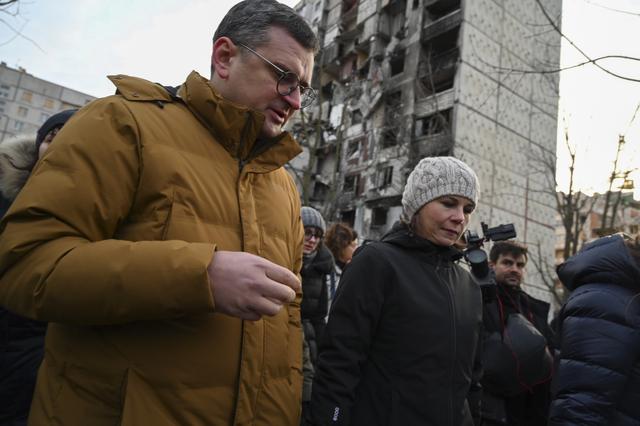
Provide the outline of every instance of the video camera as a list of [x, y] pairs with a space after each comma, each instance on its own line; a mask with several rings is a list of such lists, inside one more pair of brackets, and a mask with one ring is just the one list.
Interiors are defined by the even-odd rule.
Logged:
[[485, 241], [501, 241], [517, 237], [514, 225], [510, 224], [501, 225], [491, 228], [483, 222], [481, 224], [483, 236], [479, 236], [476, 232], [469, 230], [465, 233], [465, 239], [468, 247], [463, 251], [463, 256], [470, 266], [472, 273], [480, 287], [485, 301], [492, 299], [495, 295], [495, 274], [489, 267], [487, 254], [482, 248]]

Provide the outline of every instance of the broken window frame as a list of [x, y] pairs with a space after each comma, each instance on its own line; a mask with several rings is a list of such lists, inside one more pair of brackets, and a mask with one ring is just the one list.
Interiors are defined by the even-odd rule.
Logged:
[[372, 209], [370, 227], [373, 228], [378, 228], [383, 227], [387, 224], [389, 208], [385, 207], [382, 207], [373, 207]]
[[359, 174], [349, 174], [344, 177], [343, 184], [343, 193], [356, 193], [358, 189], [359, 184], [360, 176]]
[[377, 188], [385, 188], [392, 185], [393, 179], [393, 174], [394, 166], [385, 166], [378, 171], [378, 177]]

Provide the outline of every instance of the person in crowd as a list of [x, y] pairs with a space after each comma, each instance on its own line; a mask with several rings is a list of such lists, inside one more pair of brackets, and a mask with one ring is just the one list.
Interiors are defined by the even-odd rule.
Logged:
[[[44, 338], [46, 331], [46, 323], [23, 317], [0, 306], [0, 402], [0, 425], [19, 426], [26, 424], [35, 384], [37, 372], [44, 354]], [[57, 133], [76, 110], [66, 110], [50, 116], [34, 135], [20, 135], [0, 142], [0, 218], [4, 215], [24, 185], [38, 159], [42, 156]]]
[[328, 311], [328, 298], [327, 287], [328, 275], [332, 273], [334, 268], [334, 260], [330, 251], [322, 242], [326, 229], [326, 225], [321, 213], [312, 207], [305, 206], [300, 210], [304, 227], [303, 263], [301, 274], [303, 294], [301, 306], [301, 312], [305, 339], [308, 344], [312, 363], [315, 365], [317, 358], [317, 343], [323, 334], [326, 323], [325, 319]]
[[328, 228], [325, 239], [325, 243], [327, 247], [331, 252], [335, 261], [335, 269], [334, 273], [329, 275], [328, 287], [329, 303], [329, 309], [333, 300], [344, 268], [351, 260], [354, 252], [357, 247], [357, 240], [358, 236], [356, 231], [345, 223], [334, 223]]
[[240, 424], [298, 426], [300, 417], [302, 385], [302, 339], [300, 310], [303, 231], [297, 187], [283, 166], [302, 149], [283, 128], [293, 113], [312, 102], [316, 93], [310, 86], [317, 39], [310, 27], [293, 9], [274, 0], [245, 0], [231, 7], [214, 34], [210, 79], [192, 72], [178, 89], [123, 75], [109, 77], [118, 90], [115, 95], [94, 101], [79, 110], [56, 138], [0, 225], [0, 304], [30, 318], [49, 321], [45, 355], [39, 374], [29, 419], [31, 424], [88, 424], [95, 426], [119, 424], [182, 425]]
[[35, 136], [30, 134], [18, 135], [0, 142], [0, 218], [4, 215], [26, 182], [38, 159], [42, 157], [57, 133], [77, 110], [69, 109], [57, 113], [48, 118], [38, 130]]
[[553, 367], [553, 334], [547, 322], [550, 305], [527, 294], [522, 288], [528, 257], [528, 250], [526, 246], [514, 241], [499, 241], [492, 246], [489, 257], [489, 265], [495, 273], [496, 289], [496, 297], [484, 301], [483, 320], [485, 337], [482, 361], [484, 370], [482, 408], [483, 425], [534, 426], [546, 426], [550, 396], [550, 384]]
[[301, 210], [301, 216], [304, 228], [303, 263], [301, 272], [303, 295], [301, 305], [301, 311], [304, 341], [303, 354], [303, 402], [302, 417], [306, 416], [311, 399], [312, 383], [315, 372], [314, 365], [317, 360], [317, 352], [318, 340], [324, 331], [328, 307], [327, 276], [333, 272], [334, 262], [332, 255], [322, 242], [326, 228], [326, 224], [320, 212], [311, 207], [303, 206]]
[[479, 415], [480, 365], [477, 357], [482, 323], [482, 301], [479, 287], [467, 271], [455, 263], [462, 255], [453, 246], [463, 234], [478, 200], [479, 186], [476, 175], [468, 165], [452, 157], [429, 157], [421, 160], [409, 176], [402, 198], [403, 213], [400, 221], [378, 242], [372, 242], [358, 249], [342, 277], [321, 344], [312, 393], [311, 412], [308, 422], [314, 425], [338, 425], [451, 426], [472, 425]]
[[560, 314], [560, 352], [558, 369], [552, 385], [553, 398], [551, 403], [549, 426], [628, 426], [640, 424], [640, 243], [638, 237], [630, 239], [619, 233], [593, 241], [585, 245], [583, 249], [558, 267], [558, 275], [564, 285], [572, 292]]

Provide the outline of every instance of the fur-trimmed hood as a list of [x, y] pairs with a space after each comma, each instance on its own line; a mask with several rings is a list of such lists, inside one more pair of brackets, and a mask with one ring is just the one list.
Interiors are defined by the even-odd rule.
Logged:
[[10, 202], [13, 201], [26, 182], [37, 156], [35, 145], [36, 134], [26, 134], [13, 137], [0, 142], [0, 195]]

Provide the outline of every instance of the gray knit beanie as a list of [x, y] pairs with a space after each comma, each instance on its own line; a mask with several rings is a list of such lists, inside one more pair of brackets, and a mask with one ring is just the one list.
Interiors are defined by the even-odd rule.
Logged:
[[431, 201], [442, 196], [453, 195], [464, 197], [477, 204], [480, 189], [478, 179], [474, 171], [465, 163], [453, 157], [427, 157], [420, 161], [409, 176], [402, 197], [403, 212], [402, 220], [409, 223], [414, 215], [422, 206]]
[[304, 227], [314, 227], [320, 229], [324, 234], [326, 230], [326, 225], [324, 220], [320, 212], [313, 208], [304, 205], [301, 209], [301, 214], [302, 220]]

